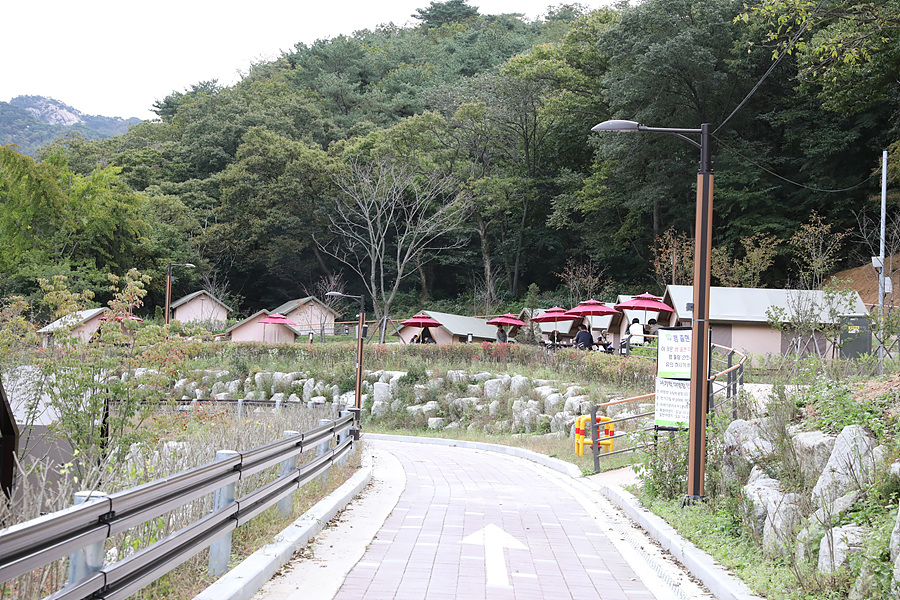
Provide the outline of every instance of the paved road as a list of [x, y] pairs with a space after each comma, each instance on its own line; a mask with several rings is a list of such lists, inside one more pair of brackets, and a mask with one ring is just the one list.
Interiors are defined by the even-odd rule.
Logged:
[[[375, 495], [363, 512], [368, 515], [372, 533], [366, 533], [366, 526], [348, 518], [339, 539], [323, 537], [305, 563], [267, 585], [255, 598], [269, 600], [292, 598], [337, 598], [343, 600], [472, 600], [575, 599], [632, 600], [709, 598], [676, 567], [647, 554], [659, 554], [632, 526], [586, 482], [573, 479], [526, 460], [490, 452], [462, 448], [383, 441], [369, 441], [384, 472], [394, 477], [401, 468], [400, 481], [387, 482], [398, 493]], [[358, 554], [345, 546], [346, 534], [363, 543]], [[387, 518], [372, 515], [381, 510]], [[342, 573], [338, 563], [348, 564]], [[335, 586], [322, 583], [323, 577]]]

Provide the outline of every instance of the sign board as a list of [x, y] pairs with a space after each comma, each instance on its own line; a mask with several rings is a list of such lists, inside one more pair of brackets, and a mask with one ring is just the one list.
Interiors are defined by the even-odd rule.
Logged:
[[658, 377], [656, 381], [655, 412], [655, 425], [669, 427], [685, 427], [689, 425], [690, 417], [690, 380], [667, 379]]
[[658, 333], [658, 377], [681, 379], [690, 379], [692, 331], [690, 327], [675, 327], [671, 328], [659, 328]]

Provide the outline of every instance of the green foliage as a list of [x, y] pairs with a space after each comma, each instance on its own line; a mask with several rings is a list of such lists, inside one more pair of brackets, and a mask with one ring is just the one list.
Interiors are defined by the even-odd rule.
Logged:
[[797, 393], [797, 402], [805, 407], [810, 424], [815, 428], [837, 434], [846, 426], [852, 424], [861, 425], [871, 432], [881, 441], [892, 437], [897, 424], [897, 418], [890, 410], [898, 404], [897, 393], [889, 393], [864, 401], [857, 399], [854, 388], [842, 381], [821, 380], [812, 386]]

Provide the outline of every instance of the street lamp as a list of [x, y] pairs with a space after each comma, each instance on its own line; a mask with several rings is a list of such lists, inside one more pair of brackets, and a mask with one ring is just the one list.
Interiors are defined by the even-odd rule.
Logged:
[[349, 295], [333, 291], [325, 294], [328, 297], [337, 298], [358, 299], [360, 304], [359, 311], [357, 358], [356, 389], [355, 406], [357, 410], [357, 419], [362, 406], [362, 402], [361, 398], [362, 394], [363, 365], [363, 331], [365, 322], [364, 303], [364, 296]]
[[[709, 124], [705, 123], [698, 129], [662, 128], [645, 126], [633, 121], [621, 120], [609, 120], [594, 126], [591, 131], [642, 132], [654, 132], [670, 134], [681, 138], [700, 149], [700, 160], [697, 183], [696, 222], [696, 234], [694, 259], [692, 345], [691, 358], [689, 443], [688, 462], [688, 493], [684, 502], [698, 501], [704, 497], [706, 448], [706, 418], [708, 407], [709, 339], [709, 315], [713, 182], [711, 160]], [[699, 135], [700, 141], [693, 140], [689, 135]]]
[[190, 263], [182, 263], [178, 264], [172, 263], [168, 263], [166, 279], [165, 308], [165, 319], [164, 321], [166, 325], [170, 323], [170, 306], [171, 294], [172, 272], [173, 267], [195, 268], [195, 265]]

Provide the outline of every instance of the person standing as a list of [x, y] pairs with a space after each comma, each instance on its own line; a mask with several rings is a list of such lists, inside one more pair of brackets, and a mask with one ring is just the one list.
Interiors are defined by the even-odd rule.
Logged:
[[508, 339], [507, 335], [505, 331], [502, 326], [498, 326], [497, 329], [496, 339], [497, 343], [506, 343]]

